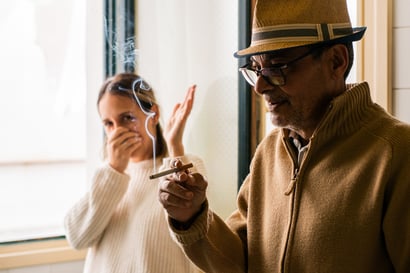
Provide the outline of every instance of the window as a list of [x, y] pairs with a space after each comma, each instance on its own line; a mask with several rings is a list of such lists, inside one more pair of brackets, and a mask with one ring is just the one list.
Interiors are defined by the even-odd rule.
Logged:
[[0, 21], [0, 30], [4, 39], [0, 45], [2, 88], [0, 95], [0, 113], [3, 120], [0, 137], [0, 214], [2, 218], [0, 228], [0, 242], [18, 241], [63, 235], [63, 216], [68, 208], [84, 193], [86, 185], [86, 70], [86, 53], [85, 49], [86, 35], [86, 2], [81, 0], [47, 0], [41, 1], [18, 0], [0, 2], [0, 9], [4, 11]]

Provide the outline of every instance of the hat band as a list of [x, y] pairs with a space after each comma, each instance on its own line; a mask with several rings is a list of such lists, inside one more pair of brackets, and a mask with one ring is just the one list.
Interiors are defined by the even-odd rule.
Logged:
[[253, 31], [251, 46], [274, 42], [293, 42], [308, 41], [317, 42], [328, 41], [354, 33], [353, 32], [350, 23], [343, 23], [339, 24], [303, 24], [281, 25], [272, 27], [254, 28]]

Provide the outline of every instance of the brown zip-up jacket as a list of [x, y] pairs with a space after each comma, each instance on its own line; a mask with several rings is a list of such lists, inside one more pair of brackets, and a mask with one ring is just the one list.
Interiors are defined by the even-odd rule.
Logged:
[[410, 126], [395, 119], [371, 101], [368, 83], [363, 83], [353, 87], [332, 101], [328, 111], [311, 138], [306, 156], [298, 168], [296, 151], [290, 148], [289, 132], [283, 129], [275, 130], [261, 142], [254, 156], [249, 173], [238, 194], [237, 209], [226, 221], [221, 220], [207, 205], [191, 227], [185, 231], [178, 231], [171, 226], [173, 234], [191, 260], [206, 272], [228, 273], [232, 272], [273, 273], [410, 273]]

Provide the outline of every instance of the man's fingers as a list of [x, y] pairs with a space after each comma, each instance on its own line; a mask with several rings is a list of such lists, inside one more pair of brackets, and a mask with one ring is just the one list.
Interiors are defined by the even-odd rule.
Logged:
[[200, 173], [191, 173], [188, 177], [185, 183], [189, 188], [194, 188], [197, 190], [201, 191], [205, 191], [207, 187], [207, 183], [204, 178]]
[[192, 191], [188, 189], [181, 184], [167, 179], [160, 183], [160, 192], [161, 196], [164, 192], [164, 200], [168, 200], [172, 198], [167, 195], [170, 195], [175, 197], [175, 198], [187, 200], [191, 200], [193, 196], [193, 195]]
[[160, 192], [159, 197], [160, 201], [166, 209], [169, 208], [173, 207], [174, 208], [189, 208], [191, 205], [192, 207], [192, 201], [179, 198], [174, 195], [170, 194], [167, 192]]
[[172, 168], [176, 168], [182, 166], [183, 164], [181, 160], [177, 158], [173, 158], [170, 163], [170, 167]]

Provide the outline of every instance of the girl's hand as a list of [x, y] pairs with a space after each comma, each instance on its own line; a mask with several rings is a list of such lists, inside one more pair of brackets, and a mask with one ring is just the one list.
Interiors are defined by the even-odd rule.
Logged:
[[168, 148], [170, 157], [175, 157], [184, 155], [183, 136], [184, 131], [186, 122], [191, 112], [193, 106], [196, 87], [196, 85], [192, 85], [188, 90], [185, 97], [184, 101], [175, 105], [171, 116], [165, 128], [164, 133], [164, 137], [167, 143]]
[[141, 137], [137, 133], [130, 130], [124, 127], [118, 127], [108, 136], [107, 143], [107, 147], [108, 159], [110, 166], [118, 172], [123, 173], [128, 165], [129, 160], [131, 155], [142, 145]]

